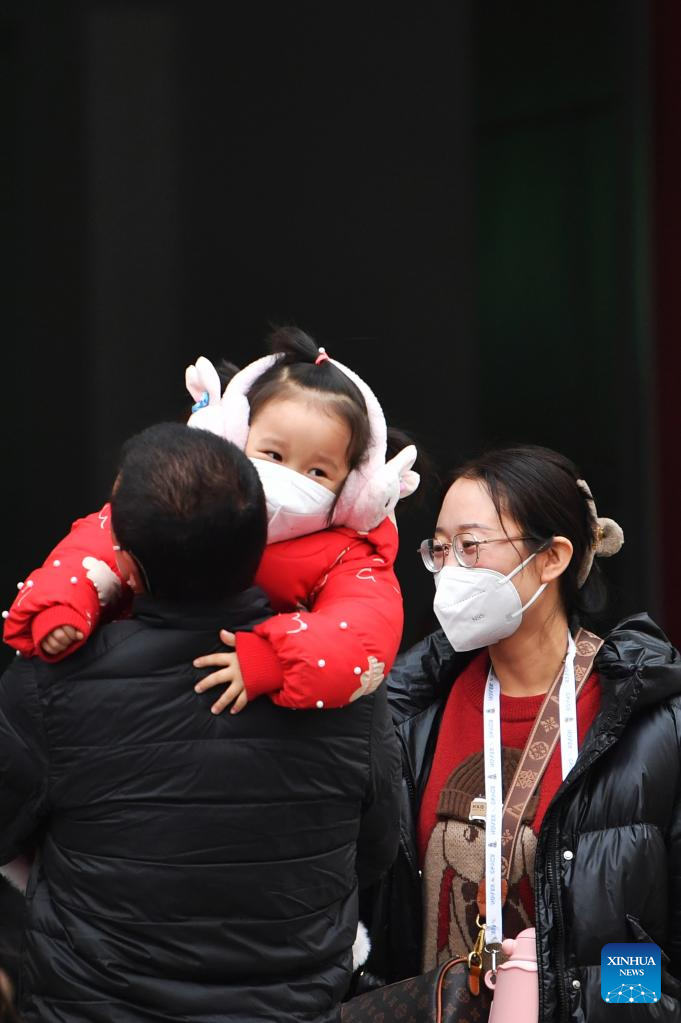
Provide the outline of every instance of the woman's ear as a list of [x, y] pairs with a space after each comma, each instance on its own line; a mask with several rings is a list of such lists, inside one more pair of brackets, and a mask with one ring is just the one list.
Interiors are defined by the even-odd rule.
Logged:
[[570, 563], [573, 553], [573, 544], [568, 538], [561, 536], [554, 536], [550, 547], [539, 555], [540, 560], [540, 579], [542, 583], [548, 583], [560, 577], [565, 571]]

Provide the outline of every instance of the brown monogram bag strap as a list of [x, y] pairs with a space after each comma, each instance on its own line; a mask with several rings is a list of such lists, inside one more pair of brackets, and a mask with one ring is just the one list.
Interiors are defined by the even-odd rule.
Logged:
[[[564, 669], [562, 667], [545, 697], [517, 766], [504, 803], [502, 821], [502, 858], [501, 862], [502, 882], [501, 893], [503, 906], [508, 890], [508, 878], [524, 812], [540, 781], [559, 740], [559, 691]], [[576, 653], [574, 662], [576, 695], [578, 697], [592, 670], [595, 658], [604, 641], [599, 636], [581, 628], [575, 638]], [[469, 989], [473, 995], [479, 993], [485, 930], [486, 898], [486, 887], [484, 877], [478, 886], [477, 898], [479, 935], [474, 948], [468, 957], [469, 973]]]
[[[502, 878], [507, 879], [513, 859], [521, 821], [525, 810], [540, 781], [559, 740], [558, 694], [563, 675], [562, 667], [542, 705], [532, 728], [504, 802], [502, 825]], [[576, 693], [577, 698], [591, 673], [595, 658], [603, 643], [600, 637], [584, 629], [580, 629], [575, 638], [576, 653], [574, 662]]]

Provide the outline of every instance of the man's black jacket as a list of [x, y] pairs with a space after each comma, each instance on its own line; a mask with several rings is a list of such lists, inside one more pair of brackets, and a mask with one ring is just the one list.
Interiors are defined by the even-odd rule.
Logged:
[[0, 681], [0, 864], [11, 860], [26, 844], [37, 843], [39, 859], [28, 887], [28, 930], [22, 954], [22, 1012], [27, 1023], [142, 1023], [174, 1020], [194, 1023], [333, 1020], [351, 975], [351, 949], [357, 922], [357, 887], [373, 882], [394, 858], [398, 835], [399, 757], [383, 685], [376, 694], [337, 711], [290, 711], [259, 698], [238, 715], [209, 713], [217, 691], [197, 695], [192, 688], [200, 673], [191, 666], [194, 656], [217, 648], [218, 628], [245, 629], [267, 616], [264, 594], [253, 589], [228, 605], [197, 610], [141, 598], [133, 619], [103, 627], [81, 651], [57, 665], [17, 659]]

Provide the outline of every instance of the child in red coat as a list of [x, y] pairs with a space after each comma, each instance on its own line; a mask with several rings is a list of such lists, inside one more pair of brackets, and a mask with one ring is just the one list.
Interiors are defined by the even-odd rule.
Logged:
[[[200, 359], [187, 372], [187, 384], [196, 402], [188, 425], [211, 430], [238, 444], [251, 457], [261, 477], [268, 507], [268, 544], [255, 581], [267, 592], [277, 614], [248, 633], [220, 633], [225, 645], [235, 649], [197, 659], [195, 667], [217, 669], [197, 683], [197, 691], [220, 685], [228, 686], [212, 708], [216, 714], [232, 703], [232, 713], [241, 710], [248, 700], [267, 692], [275, 702], [288, 707], [339, 707], [375, 689], [392, 664], [400, 642], [403, 620], [402, 599], [393, 568], [399, 540], [391, 513], [399, 497], [416, 489], [419, 477], [410, 470], [417, 452], [410, 446], [386, 463], [386, 423], [378, 401], [362, 379], [327, 356], [304, 332], [284, 328], [273, 335], [273, 355], [258, 360], [233, 376], [221, 398], [218, 374], [208, 360]], [[56, 547], [42, 567], [28, 576], [5, 619], [4, 640], [23, 654], [58, 660], [78, 648], [100, 622], [125, 614], [133, 595], [128, 581], [119, 575], [110, 529], [109, 507], [75, 523], [69, 536]]]

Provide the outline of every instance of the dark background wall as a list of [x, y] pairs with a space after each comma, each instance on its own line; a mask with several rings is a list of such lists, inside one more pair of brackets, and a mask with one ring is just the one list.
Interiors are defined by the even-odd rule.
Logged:
[[651, 158], [650, 29], [647, 5], [633, 0], [593, 4], [508, 4], [501, 1], [477, 6], [476, 57], [476, 312], [474, 328], [480, 364], [484, 369], [484, 399], [478, 428], [482, 439], [504, 441], [514, 437], [541, 442], [570, 454], [591, 484], [600, 511], [621, 521], [627, 541], [622, 553], [604, 568], [611, 583], [612, 612], [617, 615], [642, 607], [661, 615], [656, 555], [643, 553], [657, 529], [658, 496], [655, 464], [653, 350], [650, 309]]
[[[655, 226], [669, 211], [658, 185], [674, 99], [662, 73], [673, 56], [656, 43], [668, 30], [673, 4], [623, 0], [553, 4], [463, 0], [389, 9], [381, 5], [148, 3], [99, 0], [91, 3], [9, 3], [0, 12], [1, 109], [10, 155], [3, 165], [2, 232], [10, 259], [3, 285], [4, 473], [2, 591], [10, 601], [17, 582], [78, 517], [106, 499], [119, 444], [132, 432], [156, 420], [183, 415], [183, 368], [200, 353], [243, 363], [258, 354], [269, 322], [296, 321], [375, 386], [391, 421], [412, 430], [445, 470], [489, 442], [532, 441], [552, 445], [578, 460], [603, 512], [620, 519], [628, 539], [623, 553], [605, 568], [612, 584], [612, 616], [648, 607], [681, 642], [681, 617], [659, 536], [676, 511], [668, 480], [678, 478], [677, 409], [658, 415], [661, 366], [677, 343], [679, 316], [653, 317], [662, 290], [654, 267]], [[399, 570], [407, 603], [406, 643], [429, 627], [432, 586], [413, 552], [436, 518], [437, 497], [426, 508], [404, 512]]]
[[652, 36], [653, 136], [652, 184], [654, 217], [653, 228], [653, 311], [656, 391], [654, 407], [655, 446], [660, 496], [656, 551], [661, 567], [661, 592], [664, 617], [677, 644], [681, 644], [681, 546], [676, 541], [681, 503], [681, 480], [679, 446], [681, 431], [681, 413], [679, 407], [679, 382], [681, 378], [681, 196], [681, 130], [681, 62], [678, 57], [681, 38], [681, 6], [673, 0], [653, 4], [651, 15]]

